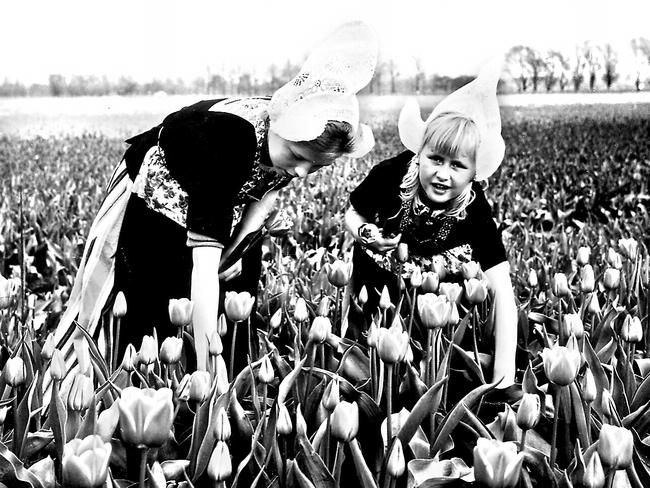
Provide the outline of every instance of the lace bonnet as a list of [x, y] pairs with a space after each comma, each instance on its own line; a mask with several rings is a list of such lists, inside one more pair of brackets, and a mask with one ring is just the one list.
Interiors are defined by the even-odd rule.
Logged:
[[309, 141], [315, 139], [322, 134], [329, 120], [347, 122], [356, 130], [360, 131], [356, 148], [350, 156], [359, 157], [370, 151], [375, 143], [372, 131], [366, 124], [359, 124], [359, 104], [356, 93], [368, 83], [374, 74], [378, 53], [378, 43], [374, 32], [364, 23], [357, 21], [344, 24], [338, 28], [313, 49], [298, 75], [275, 92], [268, 107], [272, 130], [285, 139], [291, 141]]
[[496, 90], [502, 66], [502, 59], [500, 58], [487, 64], [480, 72], [476, 79], [447, 96], [433, 110], [425, 122], [421, 120], [420, 107], [415, 99], [409, 99], [402, 109], [399, 117], [398, 126], [400, 138], [405, 147], [417, 154], [421, 149], [426, 128], [429, 122], [438, 115], [445, 112], [456, 112], [471, 118], [477, 125], [480, 135], [480, 140], [476, 155], [476, 180], [485, 180], [497, 170], [503, 159], [505, 152], [505, 144], [501, 134], [501, 122]]

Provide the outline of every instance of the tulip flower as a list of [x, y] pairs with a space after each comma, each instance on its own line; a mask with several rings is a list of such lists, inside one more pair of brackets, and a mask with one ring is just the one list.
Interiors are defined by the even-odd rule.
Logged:
[[449, 317], [451, 313], [451, 307], [445, 296], [437, 296], [432, 293], [426, 293], [417, 297], [418, 312], [424, 326], [429, 329], [433, 329], [443, 327], [447, 325], [449, 321]]
[[391, 301], [389, 292], [387, 287], [385, 286], [384, 286], [381, 292], [379, 303], [379, 308], [383, 311], [387, 310], [391, 305]]
[[317, 315], [323, 317], [328, 317], [330, 312], [330, 299], [327, 295], [323, 295], [318, 305]]
[[539, 420], [541, 411], [541, 404], [539, 395], [531, 393], [524, 393], [516, 415], [516, 420], [517, 424], [521, 429], [526, 430], [534, 428], [537, 424]]
[[58, 349], [54, 349], [52, 357], [50, 363], [50, 374], [53, 380], [61, 380], [65, 377], [66, 373], [66, 367], [64, 358], [62, 352]]
[[172, 391], [168, 388], [161, 388], [157, 390], [146, 388], [127, 387], [122, 390], [119, 404], [120, 416], [120, 425], [123, 440], [139, 448], [150, 447], [159, 447], [169, 438], [174, 417], [174, 408], [172, 400]]
[[603, 488], [605, 484], [605, 475], [600, 458], [597, 450], [593, 450], [590, 456], [581, 463], [578, 463], [577, 468], [571, 473], [571, 480], [574, 486], [578, 486], [588, 488]]
[[482, 303], [487, 297], [487, 288], [484, 283], [475, 278], [468, 279], [464, 281], [465, 286], [466, 294], [468, 301], [471, 305], [476, 305]]
[[241, 322], [249, 318], [252, 311], [253, 306], [255, 302], [255, 298], [248, 292], [242, 292], [238, 293], [233, 291], [227, 291], [224, 301], [224, 306], [227, 317], [234, 322]]
[[579, 351], [568, 347], [555, 345], [553, 348], [544, 348], [541, 354], [543, 359], [544, 368], [547, 378], [553, 383], [559, 386], [566, 386], [570, 384], [575, 380], [579, 368], [581, 364], [581, 357]]
[[406, 354], [409, 340], [407, 332], [397, 328], [392, 327], [388, 329], [380, 329], [377, 347], [377, 352], [381, 360], [387, 364], [393, 364], [402, 361]]
[[28, 468], [28, 471], [38, 478], [41, 488], [56, 488], [56, 483], [55, 468], [53, 459], [48, 454], [48, 456], [35, 463]]
[[619, 270], [622, 269], [622, 259], [620, 254], [616, 252], [611, 246], [608, 250], [607, 257], [607, 261], [611, 267], [612, 267]]
[[293, 430], [293, 426], [292, 421], [290, 415], [286, 406], [283, 402], [278, 402], [278, 409], [276, 425], [276, 430], [278, 434], [283, 435], [289, 435]]
[[625, 318], [623, 324], [621, 328], [621, 336], [624, 341], [628, 343], [636, 343], [642, 340], [643, 332], [641, 322], [638, 316], [633, 317], [628, 314]]
[[170, 460], [164, 461], [161, 465], [164, 475], [166, 480], [172, 480], [176, 481], [180, 479], [184, 476], [184, 471], [190, 466], [190, 460]]
[[593, 268], [590, 264], [586, 264], [581, 268], [580, 273], [580, 289], [582, 293], [590, 293], [594, 291], [595, 285], [595, 277], [594, 273]]
[[517, 449], [515, 443], [482, 438], [478, 438], [476, 446], [473, 451], [475, 480], [491, 488], [508, 488], [516, 486], [518, 482], [523, 461], [524, 453], [517, 453]]
[[216, 417], [214, 421], [214, 433], [216, 441], [228, 441], [231, 436], [231, 427], [225, 408], [219, 407]]
[[529, 271], [528, 278], [528, 285], [532, 288], [536, 288], [538, 285], [538, 276], [536, 270], [532, 269]]
[[584, 373], [579, 382], [583, 401], [589, 404], [595, 400], [597, 396], [597, 388], [593, 374], [589, 368], [587, 368]]
[[621, 252], [627, 259], [631, 260], [635, 260], [637, 256], [638, 250], [638, 243], [635, 239], [631, 238], [628, 239], [622, 238], [618, 240], [618, 245]]
[[150, 466], [152, 467], [146, 466], [149, 474], [149, 481], [152, 488], [166, 488], [167, 484], [165, 476], [163, 469], [161, 465], [157, 460]]
[[314, 320], [309, 330], [309, 340], [314, 344], [322, 344], [331, 332], [332, 330], [332, 326], [329, 318], [321, 316], [317, 316]]
[[448, 320], [448, 323], [453, 326], [457, 325], [459, 323], [460, 319], [458, 308], [456, 303], [451, 301], [450, 306], [450, 312]]
[[570, 296], [570, 292], [566, 275], [563, 273], [555, 273], [553, 281], [553, 292], [556, 296], [562, 298]]
[[269, 384], [274, 380], [275, 376], [273, 368], [270, 360], [268, 355], [265, 355], [262, 360], [260, 367], [258, 371], [258, 379], [261, 383], [265, 384]]
[[477, 278], [480, 270], [480, 265], [475, 261], [469, 261], [461, 264], [460, 270], [464, 280], [469, 280], [473, 278]]
[[25, 383], [26, 377], [26, 370], [24, 361], [19, 355], [11, 358], [6, 361], [3, 372], [3, 376], [7, 384], [13, 387], [21, 386]]
[[108, 442], [110, 443], [118, 423], [120, 414], [119, 409], [119, 399], [117, 399], [110, 407], [104, 410], [99, 414], [97, 422], [97, 435], [99, 435], [104, 442]]
[[340, 401], [339, 394], [339, 383], [338, 376], [329, 382], [326, 387], [322, 398], [321, 402], [323, 406], [327, 411], [332, 412], [336, 407]]
[[191, 374], [185, 374], [177, 386], [174, 392], [179, 401], [188, 401], [190, 397], [191, 379]]
[[607, 268], [603, 276], [603, 284], [607, 290], [613, 290], [617, 289], [620, 283], [620, 270], [613, 268]]
[[301, 322], [306, 322], [309, 318], [309, 312], [307, 307], [306, 302], [303, 297], [299, 297], [296, 301], [293, 316], [296, 321]]
[[440, 280], [444, 280], [447, 275], [447, 270], [445, 266], [445, 261], [443, 257], [439, 255], [432, 257], [431, 270], [436, 273]]
[[160, 349], [160, 359], [163, 363], [170, 364], [174, 364], [180, 361], [183, 345], [182, 339], [175, 337], [167, 337], [163, 342]]
[[328, 270], [327, 277], [330, 283], [334, 286], [339, 288], [347, 285], [350, 279], [351, 274], [352, 270], [352, 263], [347, 263], [341, 260], [335, 260], [331, 265]]
[[601, 310], [597, 294], [596, 293], [592, 293], [591, 298], [587, 306], [587, 312], [588, 312], [593, 315], [597, 315], [600, 314]]
[[614, 403], [612, 396], [610, 392], [607, 388], [604, 388], [601, 393], [601, 409], [603, 413], [606, 417], [610, 417], [614, 416], [615, 411], [615, 407], [613, 407]]
[[116, 296], [113, 304], [112, 313], [113, 317], [120, 319], [126, 315], [127, 311], [127, 304], [125, 296], [123, 292], [119, 291]]
[[404, 473], [406, 466], [405, 459], [403, 451], [402, 444], [398, 436], [395, 440], [393, 447], [391, 451], [387, 462], [386, 471], [387, 474], [395, 478], [399, 478]]
[[177, 327], [182, 328], [187, 326], [192, 322], [193, 302], [187, 298], [182, 298], [178, 299], [169, 299], [168, 311], [171, 324]]
[[331, 435], [340, 442], [348, 442], [356, 437], [359, 427], [359, 411], [357, 403], [355, 402], [350, 403], [342, 400], [335, 408], [331, 416]]
[[380, 326], [373, 320], [372, 320], [367, 332], [367, 342], [368, 346], [372, 348], [376, 348], [378, 343]]
[[136, 360], [139, 364], [150, 365], [154, 363], [158, 358], [158, 348], [156, 339], [153, 336], [145, 335], [142, 339], [140, 350], [138, 351]]
[[422, 284], [423, 282], [423, 278], [421, 269], [419, 266], [415, 266], [412, 272], [410, 277], [410, 281], [411, 287], [415, 288], [419, 288]]
[[463, 289], [459, 284], [455, 283], [448, 282], [444, 282], [439, 284], [439, 295], [446, 295], [450, 302], [454, 302], [459, 303], [462, 297]]
[[368, 299], [369, 298], [367, 289], [365, 285], [363, 285], [359, 293], [358, 297], [358, 301], [362, 307], [365, 303], [367, 303]]
[[67, 403], [69, 409], [78, 412], [86, 410], [91, 404], [94, 394], [94, 389], [92, 379], [84, 374], [78, 374], [74, 376], [73, 381], [68, 394]]
[[575, 313], [568, 313], [563, 316], [563, 322], [562, 326], [564, 327], [565, 336], [568, 337], [572, 334], [578, 339], [581, 339], [584, 335], [584, 326], [579, 314]]
[[137, 353], [134, 346], [132, 344], [128, 344], [125, 350], [124, 356], [122, 361], [121, 366], [125, 371], [129, 372], [134, 370], [137, 356]]
[[106, 443], [97, 435], [90, 435], [82, 439], [76, 438], [67, 443], [64, 448], [62, 463], [62, 470], [64, 482], [64, 486], [71, 488], [97, 488], [103, 486], [106, 480], [108, 469], [108, 465], [112, 448], [110, 443]]
[[53, 333], [50, 333], [45, 340], [41, 349], [41, 357], [45, 362], [51, 359], [55, 348], [54, 335]]
[[426, 272], [423, 274], [422, 287], [422, 293], [436, 293], [438, 290], [440, 282], [439, 275], [434, 272]]
[[193, 372], [192, 373], [190, 378], [189, 399], [201, 403], [206, 399], [210, 391], [211, 385], [210, 372], [198, 370]]
[[608, 424], [603, 424], [601, 428], [597, 446], [597, 450], [601, 461], [604, 466], [610, 469], [625, 469], [631, 466], [633, 450], [633, 436], [631, 431], [624, 427], [619, 427]]
[[400, 242], [396, 250], [396, 255], [398, 262], [403, 264], [404, 263], [408, 260], [409, 254], [408, 245], [404, 242]]
[[576, 257], [576, 261], [578, 265], [583, 266], [587, 265], [589, 262], [591, 252], [591, 248], [587, 246], [582, 246], [577, 250]]
[[269, 324], [272, 329], [277, 330], [280, 326], [282, 322], [282, 308], [278, 308], [274, 314], [271, 317]]
[[221, 336], [219, 334], [217, 329], [214, 329], [212, 333], [209, 337], [208, 344], [208, 352], [211, 357], [217, 356], [222, 354], [223, 350], [223, 345], [221, 340]]
[[78, 366], [78, 370], [80, 374], [85, 374], [91, 376], [93, 368], [90, 356], [89, 348], [88, 344], [85, 339], [76, 339], [73, 343], [73, 347], [77, 358]]
[[224, 441], [218, 441], [211, 455], [207, 468], [208, 477], [213, 481], [218, 482], [224, 481], [230, 477], [232, 473], [232, 463], [228, 446]]

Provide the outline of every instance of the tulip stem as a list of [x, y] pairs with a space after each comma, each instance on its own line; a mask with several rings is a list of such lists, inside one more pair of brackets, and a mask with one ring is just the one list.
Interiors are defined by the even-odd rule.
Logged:
[[235, 321], [232, 333], [231, 344], [230, 354], [229, 371], [228, 370], [229, 376], [229, 382], [232, 382], [234, 375], [234, 362], [235, 348], [237, 331], [238, 327], [238, 323]]
[[606, 480], [605, 484], [605, 488], [612, 488], [614, 484], [614, 480], [616, 473], [616, 469], [611, 467], [608, 471]]
[[559, 344], [560, 346], [564, 346], [566, 344], [566, 340], [565, 333], [562, 320], [562, 297], [558, 298], [558, 324], [559, 340]]
[[117, 364], [118, 351], [119, 347], [120, 340], [121, 318], [119, 317], [115, 317], [115, 339], [113, 345], [112, 357], [111, 366], [111, 372], [115, 371]]
[[370, 375], [371, 395], [373, 399], [376, 398], [376, 378], [375, 355], [375, 351], [374, 347], [369, 347], [369, 359]]
[[18, 401], [18, 394], [17, 387], [14, 387], [14, 396], [12, 400], [12, 406], [14, 422], [13, 439], [12, 451], [20, 458], [21, 454], [22, 446], [18, 444], [20, 444], [18, 437], [18, 432], [17, 427], [19, 424]]
[[555, 394], [554, 417], [552, 433], [551, 449], [550, 462], [551, 469], [554, 468], [557, 455], [557, 432], [559, 416], [561, 399], [561, 387], [559, 387]]
[[328, 470], [331, 469], [330, 450], [331, 426], [331, 413], [328, 409], [327, 413], [326, 426], [326, 433], [324, 445], [324, 458], [325, 464]]
[[147, 463], [147, 453], [148, 449], [149, 448], [145, 447], [141, 449], [140, 470], [139, 483], [140, 488], [145, 488], [146, 471]]
[[523, 451], [525, 450], [525, 442], [528, 429], [522, 429], [522, 432], [520, 446], [520, 450]]
[[413, 287], [413, 294], [412, 298], [411, 309], [409, 318], [408, 331], [409, 341], [411, 337], [411, 335], [412, 327], [414, 319], [414, 315], [416, 300], [417, 288]]
[[268, 392], [268, 387], [266, 383], [262, 383], [262, 421], [263, 423], [262, 428], [262, 432], [264, 432], [266, 427], [267, 410]]
[[340, 335], [342, 328], [340, 323], [339, 325], [340, 303], [340, 298], [341, 288], [336, 286], [335, 303], [335, 312], [333, 326], [336, 335]]
[[386, 366], [386, 391], [387, 425], [387, 446], [389, 446], [392, 438], [392, 398], [393, 376], [393, 364], [388, 363]]
[[310, 340], [307, 341], [306, 349], [309, 349], [309, 360], [307, 364], [309, 370], [307, 373], [307, 377], [305, 381], [305, 385], [303, 399], [305, 406], [307, 402], [307, 396], [309, 392], [310, 382], [311, 384], [312, 371], [315, 364], [316, 356], [316, 349], [317, 345]]
[[337, 447], [335, 457], [334, 466], [334, 470], [335, 486], [338, 488], [340, 487], [341, 470], [344, 458], [343, 457], [343, 443], [337, 440]]

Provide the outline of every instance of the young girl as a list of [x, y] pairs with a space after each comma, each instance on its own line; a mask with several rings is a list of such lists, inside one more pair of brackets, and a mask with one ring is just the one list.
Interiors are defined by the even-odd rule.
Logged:
[[485, 180], [497, 169], [503, 158], [505, 146], [500, 133], [500, 119], [496, 93], [499, 71], [496, 66], [489, 66], [480, 73], [477, 79], [448, 96], [434, 110], [425, 123], [421, 121], [418, 103], [408, 103], [400, 113], [399, 125], [400, 139], [409, 150], [376, 165], [350, 196], [351, 205], [346, 214], [346, 226], [356, 240], [353, 255], [353, 286], [356, 293], [365, 285], [371, 298], [366, 305], [366, 311], [376, 310], [379, 292], [386, 284], [391, 292], [392, 303], [397, 303], [398, 292], [396, 272], [399, 268], [393, 251], [401, 242], [407, 245], [409, 261], [403, 265], [405, 270], [417, 265], [427, 270], [442, 264], [450, 275], [459, 274], [461, 263], [473, 260], [480, 264], [494, 294], [494, 305], [496, 309], [494, 379], [504, 378], [499, 387], [506, 387], [514, 382], [517, 323], [517, 314], [505, 251], [480, 182]]
[[[219, 264], [246, 235], [260, 228], [275, 203], [277, 192], [295, 177], [302, 177], [334, 162], [342, 155], [358, 157], [368, 152], [374, 144], [371, 130], [359, 122], [358, 101], [355, 94], [371, 80], [377, 57], [377, 41], [369, 27], [354, 21], [339, 28], [313, 50], [299, 74], [270, 98], [236, 98], [202, 101], [167, 116], [159, 126], [126, 141], [131, 144], [111, 180], [106, 198], [92, 226], [66, 313], [56, 331], [55, 340], [64, 353], [69, 368], [74, 364], [72, 338], [79, 335], [72, 320], [76, 320], [96, 338], [114, 344], [120, 359], [129, 342], [139, 347], [142, 337], [156, 328], [159, 339], [177, 334], [168, 317], [168, 303], [171, 298], [189, 297], [194, 303], [192, 318], [198, 369], [207, 369], [208, 338], [216, 327], [219, 312], [220, 275], [227, 280], [241, 273], [241, 262], [224, 271]], [[128, 311], [121, 322], [119, 342], [108, 327], [97, 327], [110, 309], [117, 290], [125, 293]], [[259, 264], [254, 262], [243, 287], [256, 296]]]

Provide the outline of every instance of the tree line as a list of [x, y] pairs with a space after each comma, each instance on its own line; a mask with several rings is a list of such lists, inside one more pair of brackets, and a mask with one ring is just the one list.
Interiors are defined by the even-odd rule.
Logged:
[[[29, 85], [6, 79], [0, 85], [0, 96], [77, 96], [174, 94], [255, 95], [270, 94], [292, 78], [300, 70], [300, 64], [288, 61], [283, 65], [271, 64], [262, 74], [240, 67], [222, 69], [216, 74], [207, 69], [205, 75], [189, 80], [178, 78], [156, 79], [146, 82], [139, 82], [127, 75], [111, 80], [107, 76], [51, 74], [47, 83], [37, 83]], [[541, 91], [592, 91], [604, 88], [609, 91], [617, 84], [622, 74], [619, 70], [619, 56], [610, 44], [598, 45], [586, 41], [569, 54], [555, 50], [541, 51], [526, 45], [513, 46], [506, 55], [506, 68], [500, 84], [500, 91], [536, 92]], [[474, 77], [462, 75], [454, 77], [425, 72], [421, 58], [414, 58], [414, 68], [405, 73], [395, 59], [380, 59], [374, 76], [362, 93], [379, 95], [390, 94], [431, 94], [448, 93], [469, 82]], [[634, 87], [638, 92], [644, 88], [650, 69], [650, 40], [643, 38], [634, 38], [630, 43], [635, 62], [632, 75]]]

